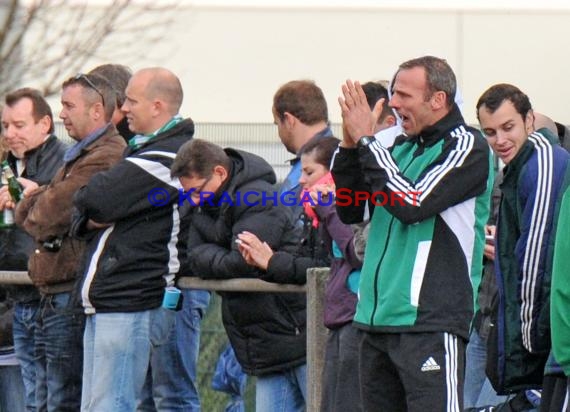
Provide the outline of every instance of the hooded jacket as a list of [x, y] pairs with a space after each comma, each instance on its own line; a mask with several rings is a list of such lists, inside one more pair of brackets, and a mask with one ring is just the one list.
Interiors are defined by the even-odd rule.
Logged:
[[[224, 279], [250, 277], [259, 278], [262, 271], [246, 263], [236, 246], [237, 235], [245, 230], [254, 233], [262, 240], [267, 242], [273, 250], [284, 248], [290, 251], [296, 249], [297, 239], [289, 210], [271, 199], [275, 192], [275, 175], [271, 167], [265, 160], [253, 154], [228, 148], [226, 152], [231, 159], [232, 165], [227, 181], [212, 198], [193, 208], [190, 217], [191, 222], [188, 246], [191, 272], [196, 276], [208, 279]], [[243, 370], [250, 375], [260, 375], [279, 372], [306, 363], [306, 302], [305, 294], [294, 293], [222, 292], [222, 319], [228, 336]]]

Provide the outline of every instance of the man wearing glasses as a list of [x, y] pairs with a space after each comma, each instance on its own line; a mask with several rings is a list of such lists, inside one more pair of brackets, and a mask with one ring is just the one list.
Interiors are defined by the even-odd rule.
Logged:
[[[196, 139], [181, 147], [171, 167], [172, 176], [178, 178], [187, 195], [188, 202], [192, 207], [188, 247], [189, 253], [188, 266], [192, 274], [207, 279], [226, 279], [240, 277], [260, 277], [263, 271], [247, 263], [238, 248], [238, 235], [244, 231], [251, 232], [268, 244], [273, 250], [294, 250], [299, 243], [289, 209], [278, 203], [274, 196], [275, 173], [265, 160], [253, 154], [229, 148], [224, 149], [208, 141]], [[231, 293], [222, 293], [222, 317], [224, 326], [237, 358], [244, 372], [256, 377], [256, 410], [261, 412], [305, 410], [306, 380], [306, 304], [304, 295], [296, 293]]]
[[[61, 164], [67, 146], [54, 135], [52, 111], [45, 99], [37, 89], [23, 88], [7, 94], [5, 98], [5, 105], [2, 111], [2, 134], [8, 151], [7, 160], [14, 174], [23, 185], [27, 182], [43, 185], [49, 183]], [[40, 296], [35, 287], [20, 285], [7, 287], [11, 298], [15, 300], [13, 331], [15, 353], [21, 369], [25, 390], [25, 405], [27, 410], [36, 410], [35, 393], [35, 324], [39, 304]], [[22, 229], [15, 225], [5, 225], [0, 231], [0, 270], [27, 270], [28, 257], [34, 250], [34, 240]], [[14, 206], [6, 185], [0, 189], [0, 213]], [[15, 397], [14, 393], [2, 395], [6, 403], [9, 397]], [[13, 405], [9, 410], [18, 411], [17, 406]]]
[[94, 174], [108, 169], [120, 160], [125, 146], [124, 141], [110, 121], [114, 109], [115, 95], [109, 84], [100, 76], [80, 74], [63, 82], [61, 99], [62, 107], [60, 115], [68, 135], [78, 142], [66, 151], [63, 158], [64, 163], [49, 184], [39, 187], [36, 183], [24, 182], [26, 196], [16, 207], [16, 222], [26, 230], [36, 241], [36, 250], [30, 255], [28, 272], [35, 286], [40, 290], [41, 298], [36, 324], [36, 395], [37, 409], [43, 411], [79, 411], [81, 401], [84, 315], [72, 299], [72, 294], [85, 246], [85, 241], [72, 238], [68, 235], [71, 227], [73, 206], [72, 200], [76, 191], [87, 183]]
[[[178, 205], [180, 182], [170, 177], [170, 166], [180, 146], [192, 138], [195, 129], [191, 119], [184, 119], [178, 114], [183, 98], [183, 92], [179, 79], [169, 70], [162, 68], [147, 68], [136, 72], [129, 81], [123, 106], [131, 130], [137, 134], [130, 141], [123, 159], [109, 171], [96, 175], [76, 194], [75, 203], [83, 219], [77, 226], [77, 233], [94, 228], [105, 228], [93, 238], [88, 247], [80, 295], [86, 317], [82, 406], [82, 411], [133, 411], [142, 390], [151, 356], [155, 348], [167, 341], [175, 318], [169, 297], [177, 291], [170, 289], [186, 255], [185, 223]], [[158, 196], [164, 201], [159, 204], [155, 201]]]

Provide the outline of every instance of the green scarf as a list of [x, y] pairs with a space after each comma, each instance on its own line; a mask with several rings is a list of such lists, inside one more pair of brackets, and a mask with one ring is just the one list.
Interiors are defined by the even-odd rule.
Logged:
[[131, 138], [128, 143], [129, 147], [135, 150], [139, 149], [143, 145], [158, 135], [170, 129], [183, 120], [183, 118], [178, 114], [170, 119], [167, 123], [153, 133], [149, 135], [136, 135]]

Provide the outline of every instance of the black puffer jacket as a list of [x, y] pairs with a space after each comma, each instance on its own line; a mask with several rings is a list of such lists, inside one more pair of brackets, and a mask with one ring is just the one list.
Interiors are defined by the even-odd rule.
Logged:
[[[262, 194], [274, 192], [275, 175], [270, 165], [264, 159], [249, 153], [225, 148], [233, 163], [229, 179], [216, 195], [212, 202], [192, 210], [190, 232], [188, 244], [191, 270], [197, 277], [222, 279], [248, 277], [260, 277], [261, 273], [258, 269], [245, 263], [234, 242], [238, 234], [245, 230], [254, 233], [274, 249], [284, 248], [291, 251], [295, 249], [298, 241], [287, 208], [277, 205]], [[260, 375], [277, 372], [303, 364], [306, 360], [306, 302], [304, 294], [290, 293], [250, 293], [226, 292], [222, 294], [222, 314], [224, 326], [240, 363], [245, 372], [251, 375]], [[246, 203], [243, 196], [249, 192]]]

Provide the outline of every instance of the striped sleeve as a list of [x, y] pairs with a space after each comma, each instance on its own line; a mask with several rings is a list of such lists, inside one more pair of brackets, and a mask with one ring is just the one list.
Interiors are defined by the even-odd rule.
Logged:
[[546, 138], [539, 133], [534, 133], [529, 136], [529, 140], [535, 147], [536, 158], [531, 159], [525, 172], [522, 176], [519, 194], [522, 208], [521, 237], [518, 243], [516, 250], [521, 269], [521, 278], [520, 297], [521, 305], [520, 314], [523, 345], [531, 353], [536, 350], [533, 335], [536, 319], [541, 308], [536, 306], [537, 301], [541, 299], [540, 290], [545, 271], [548, 242], [551, 229], [555, 203], [554, 195], [555, 191], [553, 148]]
[[361, 163], [364, 169], [364, 174], [369, 182], [373, 192], [380, 192], [386, 201], [385, 206], [392, 214], [404, 223], [415, 223], [437, 214], [450, 207], [484, 192], [487, 186], [487, 179], [489, 171], [489, 148], [484, 138], [462, 125], [453, 130], [444, 145], [441, 153], [432, 163], [428, 165], [418, 179], [414, 180], [406, 177], [405, 170], [401, 170], [394, 160], [389, 151], [376, 141], [361, 149]]

